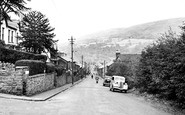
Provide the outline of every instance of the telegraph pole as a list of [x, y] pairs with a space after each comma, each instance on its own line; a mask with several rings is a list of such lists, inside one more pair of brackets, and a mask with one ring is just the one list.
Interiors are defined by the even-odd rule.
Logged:
[[83, 78], [83, 54], [81, 58], [82, 58], [82, 77], [80, 78]]
[[105, 59], [104, 62], [104, 70], [103, 68], [104, 72], [104, 79], [105, 77]]
[[1, 25], [2, 23], [1, 22], [3, 18], [2, 19], [1, 7], [0, 8], [0, 41], [1, 39]]
[[75, 38], [74, 40], [72, 36], [71, 35], [71, 39], [69, 39], [71, 46], [71, 62], [72, 60], [71, 65], [71, 67], [72, 71], [71, 69], [72, 73], [72, 85], [74, 82], [73, 69], [73, 52], [74, 54], [73, 46]]

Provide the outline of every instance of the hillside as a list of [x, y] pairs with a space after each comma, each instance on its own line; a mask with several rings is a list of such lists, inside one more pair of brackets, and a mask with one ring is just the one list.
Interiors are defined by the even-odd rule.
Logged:
[[[116, 50], [120, 50], [122, 54], [138, 54], [148, 45], [152, 43], [160, 37], [162, 33], [163, 33], [167, 32], [170, 28], [177, 33], [181, 32], [180, 31], [180, 27], [178, 26], [181, 26], [185, 20], [185, 18], [178, 18], [174, 19], [171, 19], [153, 22], [143, 24], [134, 26], [127, 28], [119, 28], [111, 29], [92, 34], [85, 36], [80, 40], [76, 41], [75, 46], [75, 52], [76, 50], [75, 57], [77, 58], [81, 56], [82, 55], [84, 55], [85, 59], [92, 62], [101, 62], [104, 60], [109, 61], [115, 58], [115, 52]], [[78, 60], [80, 60], [81, 59], [76, 59]], [[66, 48], [69, 49], [71, 48]]]

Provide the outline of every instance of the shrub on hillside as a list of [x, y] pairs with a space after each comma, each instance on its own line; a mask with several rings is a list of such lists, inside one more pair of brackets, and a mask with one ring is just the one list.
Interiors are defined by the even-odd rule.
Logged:
[[28, 66], [29, 68], [29, 75], [33, 75], [40, 74], [44, 73], [45, 67], [45, 63], [43, 61], [35, 60], [18, 60], [17, 62], [16, 60], [15, 66]]
[[45, 62], [47, 59], [47, 57], [45, 55], [35, 54], [24, 52], [19, 51], [10, 49], [7, 49], [3, 47], [0, 47], [0, 60], [4, 62], [14, 63], [19, 60], [25, 59], [36, 60], [41, 60]]

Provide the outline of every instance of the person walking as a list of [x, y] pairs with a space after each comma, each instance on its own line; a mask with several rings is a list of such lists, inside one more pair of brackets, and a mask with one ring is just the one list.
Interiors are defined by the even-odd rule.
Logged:
[[91, 76], [92, 80], [93, 78], [93, 73]]
[[97, 84], [99, 80], [99, 77], [97, 76], [95, 78]]

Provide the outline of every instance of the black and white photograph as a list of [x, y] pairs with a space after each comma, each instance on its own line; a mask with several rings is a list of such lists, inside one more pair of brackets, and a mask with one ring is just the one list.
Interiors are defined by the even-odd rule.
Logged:
[[185, 0], [0, 0], [0, 115], [185, 115]]

